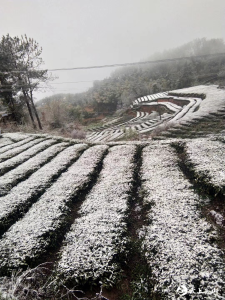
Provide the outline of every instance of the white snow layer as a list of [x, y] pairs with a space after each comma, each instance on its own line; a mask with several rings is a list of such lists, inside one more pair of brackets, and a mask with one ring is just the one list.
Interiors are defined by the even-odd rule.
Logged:
[[12, 189], [8, 195], [1, 197], [0, 206], [0, 228], [5, 226], [5, 224], [8, 224], [12, 217], [19, 212], [23, 212], [24, 208], [30, 206], [33, 198], [34, 198], [48, 187], [55, 176], [59, 175], [66, 167], [80, 155], [80, 151], [86, 149], [87, 145], [83, 144], [78, 145], [70, 146], [60, 153], [48, 163], [34, 173], [26, 180], [20, 183]]
[[21, 141], [24, 139], [28, 138], [31, 135], [19, 132], [15, 132], [13, 133], [3, 133], [3, 135], [1, 136], [8, 138], [9, 138], [14, 141], [16, 142]]
[[65, 148], [67, 144], [65, 143], [60, 143], [50, 147], [39, 153], [35, 156], [30, 158], [20, 165], [12, 170], [1, 176], [0, 187], [0, 195], [2, 195], [8, 192], [12, 187], [14, 185], [20, 180], [34, 172], [50, 159], [56, 155]]
[[0, 150], [0, 154], [5, 153], [5, 155], [7, 151], [13, 150], [20, 146], [25, 145], [29, 142], [35, 139], [35, 137], [29, 137], [20, 141], [6, 146], [1, 148]]
[[78, 197], [80, 192], [86, 187], [97, 165], [101, 160], [103, 155], [108, 147], [104, 145], [92, 147], [85, 151], [77, 161], [65, 172], [58, 179], [41, 197], [31, 208], [23, 218], [17, 222], [5, 233], [0, 241], [0, 268], [5, 268], [15, 269], [38, 257], [39, 255], [44, 253], [49, 246], [57, 239], [57, 229], [59, 234], [68, 217], [70, 210], [70, 205], [72, 201], [76, 201], [76, 197]]
[[116, 146], [110, 149], [108, 154], [104, 161], [103, 168], [97, 183], [92, 190], [83, 203], [79, 212], [80, 216], [75, 222], [66, 237], [62, 251], [62, 255], [58, 265], [58, 270], [63, 276], [65, 280], [72, 280], [77, 282], [88, 281], [88, 279], [95, 281], [101, 279], [108, 284], [114, 283], [119, 267], [116, 263], [116, 257], [119, 253], [124, 251], [124, 247], [127, 241], [125, 236], [126, 230], [125, 216], [128, 209], [128, 200], [132, 185], [134, 165], [133, 162], [136, 146], [121, 145], [123, 146]]
[[172, 149], [167, 145], [159, 142], [145, 148], [143, 154], [143, 162], [142, 173], [143, 187], [146, 193], [145, 202], [153, 204], [149, 214], [151, 225], [144, 227], [140, 231], [140, 235], [143, 239], [143, 245], [146, 249], [146, 257], [152, 270], [152, 276], [155, 283], [155, 291], [160, 293], [168, 299], [225, 299], [220, 296], [225, 297], [224, 285], [224, 263], [222, 258], [223, 252], [217, 248], [216, 244], [212, 242], [211, 237], [216, 236], [214, 229], [201, 217], [197, 207], [199, 203], [199, 196], [195, 194], [188, 180], [184, 178], [177, 164], [177, 159]]
[[8, 138], [4, 138], [0, 136], [0, 149], [1, 151], [3, 147], [7, 147], [8, 145], [13, 144], [13, 141]]
[[225, 93], [224, 89], [220, 89], [215, 85], [208, 85], [210, 86], [203, 85], [199, 85], [201, 86], [196, 86], [172, 91], [170, 92], [177, 93], [188, 93], [186, 94], [192, 93], [205, 94], [206, 98], [202, 101], [201, 102], [199, 108], [196, 112], [192, 112], [183, 117], [182, 120], [186, 121], [191, 119], [192, 118], [207, 116], [208, 114], [212, 112], [216, 112], [223, 107], [225, 107]]
[[199, 178], [200, 177], [210, 185], [214, 187], [218, 191], [222, 191], [225, 195], [225, 144], [218, 141], [213, 141], [205, 139], [194, 139], [186, 143], [186, 148], [189, 159], [192, 164], [193, 164], [194, 170], [197, 174]]
[[[45, 149], [55, 143], [57, 142], [54, 140], [47, 140], [39, 139], [28, 143], [26, 144], [29, 144], [29, 147], [24, 147], [24, 151], [17, 153], [17, 156], [14, 151], [13, 154], [14, 154], [11, 158], [11, 154], [13, 153], [10, 153], [10, 157], [8, 157], [8, 159], [0, 163], [0, 174], [3, 174], [14, 167], [15, 167], [24, 162], [35, 155], [37, 153]], [[21, 147], [17, 147], [21, 149], [22, 145]], [[9, 151], [6, 153], [11, 152]]]

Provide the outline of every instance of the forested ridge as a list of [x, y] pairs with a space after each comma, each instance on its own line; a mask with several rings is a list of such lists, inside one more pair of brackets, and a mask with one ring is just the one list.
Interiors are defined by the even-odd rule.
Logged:
[[121, 107], [129, 107], [133, 100], [139, 97], [150, 94], [193, 86], [207, 83], [214, 84], [224, 85], [225, 73], [225, 56], [217, 56], [209, 58], [194, 58], [195, 56], [219, 53], [225, 52], [225, 45], [223, 39], [214, 39], [208, 40], [203, 38], [197, 39], [184, 45], [174, 49], [155, 54], [144, 60], [158, 60], [193, 56], [193, 59], [189, 59], [153, 64], [147, 64], [129, 67], [119, 68], [112, 73], [109, 78], [99, 81], [94, 81], [93, 86], [87, 92], [76, 94], [60, 94], [45, 98], [38, 102], [39, 106], [54, 100], [60, 101], [63, 97], [63, 101], [69, 103], [78, 108], [83, 106], [92, 105], [96, 112], [112, 112]]

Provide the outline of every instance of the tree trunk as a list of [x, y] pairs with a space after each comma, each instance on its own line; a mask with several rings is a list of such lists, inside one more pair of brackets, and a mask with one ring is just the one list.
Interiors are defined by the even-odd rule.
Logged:
[[36, 108], [34, 104], [33, 99], [32, 90], [30, 93], [30, 99], [32, 107], [38, 123], [40, 131], [41, 130], [43, 129], [41, 123], [40, 119], [37, 112]]
[[29, 102], [29, 96], [27, 95], [25, 90], [23, 88], [23, 92], [25, 100], [28, 110], [30, 116], [33, 126], [34, 129], [36, 129], [36, 125], [34, 120], [31, 108]]

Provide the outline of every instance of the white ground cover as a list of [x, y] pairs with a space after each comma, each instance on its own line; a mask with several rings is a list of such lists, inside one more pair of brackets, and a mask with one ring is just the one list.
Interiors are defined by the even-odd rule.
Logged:
[[13, 144], [13, 141], [8, 138], [4, 138], [0, 136], [0, 149], [3, 147], [5, 147], [11, 144]]
[[143, 103], [143, 105], [148, 106], [165, 106], [170, 110], [174, 112], [178, 112], [182, 109], [181, 106], [179, 106], [175, 104], [168, 102], [150, 102], [148, 103]]
[[20, 183], [12, 189], [8, 195], [1, 197], [0, 206], [0, 230], [4, 228], [6, 225], [10, 224], [15, 217], [15, 215], [18, 215], [18, 212], [22, 213], [27, 206], [28, 208], [31, 204], [33, 199], [50, 185], [55, 176], [64, 171], [67, 166], [73, 161], [78, 158], [82, 150], [86, 149], [87, 145], [83, 144], [79, 144], [67, 148], [60, 153], [48, 163], [34, 173], [26, 180]]
[[36, 138], [34, 137], [29, 137], [27, 138], [22, 140], [18, 142], [13, 143], [1, 148], [0, 150], [0, 154], [5, 153], [10, 150], [12, 150], [17, 147], [24, 145], [30, 141], [34, 140]]
[[11, 146], [11, 150], [6, 151], [0, 154], [0, 163], [15, 156], [24, 151], [41, 142], [45, 139], [42, 138], [33, 140], [31, 137], [32, 140], [30, 141], [25, 142], [24, 144], [18, 147], [12, 149], [12, 147]]
[[59, 262], [57, 271], [63, 276], [65, 281], [70, 280], [74, 282], [81, 283], [87, 282], [88, 280], [93, 281], [102, 280], [108, 284], [113, 283], [120, 267], [116, 265], [116, 258], [120, 252], [124, 251], [125, 245], [127, 240], [125, 236], [126, 232], [126, 227], [125, 218], [127, 215], [129, 194], [132, 188], [134, 165], [133, 161], [136, 147], [131, 145], [113, 146], [104, 161], [103, 168], [97, 183], [91, 191], [83, 203], [79, 211], [80, 217], [76, 219], [65, 239], [61, 252], [61, 258]]
[[102, 159], [103, 155], [108, 147], [104, 145], [101, 145], [92, 147], [85, 151], [77, 161], [65, 172], [58, 179], [41, 197], [31, 208], [23, 218], [17, 222], [5, 233], [0, 241], [0, 271], [5, 268], [16, 269], [21, 266], [32, 260], [34, 260], [40, 255], [44, 253], [49, 246], [52, 246], [62, 230], [63, 226], [67, 225], [67, 219], [70, 212], [70, 206], [72, 202], [77, 200], [80, 192], [85, 189], [94, 173], [97, 165]]
[[[185, 116], [187, 113], [188, 115], [191, 109], [192, 108], [196, 106], [197, 101], [194, 99], [192, 99], [188, 98], [189, 102], [190, 101], [188, 105], [184, 106], [181, 111], [177, 114], [176, 115], [176, 116], [171, 119], [170, 122], [173, 122], [179, 120]], [[191, 113], [192, 115], [192, 112]]]
[[19, 181], [28, 176], [34, 172], [38, 169], [45, 163], [56, 155], [66, 147], [67, 143], [59, 143], [48, 148], [27, 160], [12, 170], [1, 176], [0, 187], [0, 195], [6, 194], [12, 187], [14, 185]]
[[224, 225], [224, 220], [225, 222], [224, 217], [224, 216], [217, 212], [213, 210], [211, 210], [210, 213], [213, 217], [215, 221], [218, 225], [223, 227]]
[[4, 132], [3, 137], [11, 138], [10, 139], [16, 142], [21, 141], [24, 139], [26, 139], [29, 135], [19, 132], [16, 132], [12, 133], [5, 133]]
[[[222, 258], [223, 254], [212, 241], [212, 237], [216, 238], [216, 232], [206, 221], [200, 214], [197, 207], [200, 201], [199, 196], [195, 194], [188, 180], [184, 178], [177, 164], [177, 158], [170, 146], [159, 142], [145, 148], [143, 154], [143, 163], [142, 172], [143, 188], [146, 194], [144, 200], [147, 203], [151, 203], [152, 207], [149, 213], [149, 218], [152, 220], [151, 225], [144, 227], [140, 230], [139, 234], [143, 239], [143, 247], [146, 247], [146, 257], [152, 270], [152, 275], [155, 282], [155, 291], [160, 293], [168, 299], [224, 299], [225, 295], [224, 269], [225, 266]], [[219, 297], [221, 293], [224, 297]]]
[[29, 148], [15, 156], [12, 157], [7, 160], [0, 163], [0, 173], [1, 175], [8, 171], [8, 170], [12, 169], [22, 163], [26, 161], [32, 157], [39, 152], [42, 151], [53, 144], [56, 143], [56, 140], [51, 139], [47, 140], [40, 139], [36, 140], [35, 139], [36, 144], [32, 142], [28, 143], [30, 146]]
[[225, 93], [224, 89], [220, 89], [215, 85], [208, 85], [210, 86], [203, 85], [199, 85], [201, 86], [196, 86], [188, 88], [186, 88], [178, 90], [171, 91], [171, 92], [176, 93], [188, 93], [186, 94], [192, 93], [205, 94], [206, 98], [201, 101], [198, 111], [191, 113], [193, 114], [188, 114], [181, 119], [186, 120], [190, 120], [195, 117], [200, 117], [207, 116], [209, 113], [214, 112], [214, 113], [221, 109], [221, 108], [225, 106]]
[[190, 161], [194, 168], [195, 174], [202, 179], [209, 185], [214, 187], [218, 192], [221, 191], [225, 195], [225, 146], [222, 142], [203, 139], [194, 139], [186, 143], [186, 150]]

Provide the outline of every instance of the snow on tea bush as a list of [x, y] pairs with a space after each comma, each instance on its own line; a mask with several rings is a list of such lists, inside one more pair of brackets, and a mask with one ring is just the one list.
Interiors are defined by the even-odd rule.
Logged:
[[178, 90], [171, 91], [171, 93], [176, 93], [177, 95], [182, 94], [189, 94], [193, 93], [201, 95], [201, 94], [205, 94], [205, 99], [202, 100], [197, 111], [192, 111], [184, 116], [183, 116], [182, 120], [187, 121], [193, 119], [191, 118], [208, 116], [209, 113], [216, 112], [225, 106], [224, 89], [218, 89], [216, 85], [212, 85], [208, 86], [204, 85], [199, 85], [201, 86], [196, 86], [182, 89]]
[[[23, 140], [26, 139], [32, 135], [22, 133], [20, 132], [12, 132], [10, 133], [5, 133], [4, 132], [3, 137], [9, 138], [13, 141], [18, 142]], [[33, 134], [32, 136], [34, 136]]]
[[37, 144], [45, 140], [43, 139], [36, 139], [18, 147], [12, 149], [1, 154], [0, 155], [0, 163], [17, 155], [28, 149]]
[[210, 242], [212, 237], [215, 239], [216, 233], [212, 227], [201, 217], [197, 207], [200, 201], [199, 196], [195, 194], [188, 180], [185, 179], [178, 166], [176, 157], [170, 146], [162, 143], [153, 144], [144, 149], [143, 156], [142, 179], [145, 192], [145, 202], [153, 204], [149, 214], [149, 219], [151, 219], [151, 225], [142, 228], [139, 235], [144, 239], [143, 244], [146, 251], [146, 257], [152, 270], [152, 275], [155, 282], [155, 291], [166, 297], [166, 299], [222, 299], [219, 295], [225, 296], [224, 286], [224, 263], [222, 258], [223, 252], [217, 248], [215, 243]]
[[97, 165], [101, 160], [108, 146], [103, 145], [92, 147], [85, 151], [77, 161], [65, 172], [58, 179], [41, 197], [38, 202], [35, 203], [24, 217], [13, 225], [3, 236], [0, 242], [0, 271], [6, 268], [15, 269], [26, 264], [28, 262], [36, 259], [39, 255], [44, 253], [49, 246], [53, 246], [64, 225], [66, 225], [71, 203], [79, 197], [79, 193], [87, 186], [94, 172]]
[[214, 187], [217, 192], [222, 191], [225, 195], [225, 145], [218, 141], [212, 141], [205, 139], [196, 139], [189, 141], [186, 145], [186, 149], [189, 161], [193, 166], [196, 177], [201, 179], [207, 184]]
[[3, 151], [5, 150], [2, 151], [2, 148], [5, 148], [12, 144], [13, 144], [13, 140], [12, 142], [9, 138], [3, 138], [0, 134], [0, 151], [5, 152]]
[[107, 284], [114, 283], [120, 269], [116, 259], [121, 252], [124, 252], [127, 240], [125, 236], [126, 232], [126, 226], [125, 219], [128, 208], [128, 200], [132, 187], [134, 164], [133, 165], [134, 155], [136, 150], [135, 146], [121, 145], [123, 146], [116, 146], [110, 149], [108, 154], [104, 161], [103, 168], [97, 183], [84, 201], [79, 211], [79, 217], [72, 226], [70, 231], [67, 235], [62, 250], [62, 254], [58, 266], [58, 271], [65, 281], [71, 281], [79, 283], [83, 283], [89, 281], [96, 281], [102, 279]]
[[48, 163], [38, 170], [33, 174], [26, 180], [20, 183], [12, 189], [8, 195], [1, 197], [0, 206], [0, 230], [5, 228], [18, 214], [19, 212], [22, 213], [25, 208], [30, 206], [33, 198], [34, 198], [48, 187], [51, 183], [51, 181], [63, 171], [64, 171], [66, 167], [80, 155], [80, 151], [86, 149], [87, 145], [83, 144], [79, 144], [67, 148], [60, 153]]
[[36, 156], [32, 157], [23, 163], [21, 164], [16, 168], [10, 171], [1, 177], [0, 186], [0, 195], [4, 195], [3, 194], [8, 192], [12, 187], [14, 185], [20, 180], [24, 178], [34, 172], [50, 159], [56, 155], [65, 148], [67, 144], [65, 143], [61, 143], [52, 146], [37, 154]]
[[27, 149], [21, 153], [8, 159], [5, 161], [0, 163], [0, 175], [4, 174], [4, 173], [13, 168], [26, 161], [37, 153], [45, 149], [55, 143], [56, 143], [56, 141], [52, 139], [53, 140], [45, 140], [41, 139], [38, 144], [35, 145], [35, 144], [30, 145], [29, 149]]
[[24, 145], [25, 145], [29, 142], [35, 139], [35, 137], [31, 137], [27, 138], [23, 140], [16, 143], [11, 144], [1, 148], [0, 150], [0, 154], [5, 153], [10, 150], [16, 149], [16, 148], [21, 146]]

